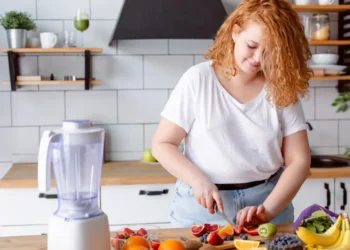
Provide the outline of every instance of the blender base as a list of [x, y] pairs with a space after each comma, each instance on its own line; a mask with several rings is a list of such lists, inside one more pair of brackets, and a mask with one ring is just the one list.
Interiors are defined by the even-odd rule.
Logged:
[[50, 217], [48, 228], [48, 250], [110, 250], [111, 248], [109, 226], [107, 214], [103, 214], [92, 218], [79, 220], [67, 221], [63, 218], [54, 215]]

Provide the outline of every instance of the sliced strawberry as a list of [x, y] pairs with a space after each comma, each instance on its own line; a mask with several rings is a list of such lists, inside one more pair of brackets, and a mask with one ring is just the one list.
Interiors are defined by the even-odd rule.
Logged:
[[140, 228], [136, 233], [136, 235], [140, 236], [144, 236], [148, 234], [146, 230], [144, 228]]
[[125, 235], [123, 234], [118, 234], [118, 236], [117, 234], [115, 238], [120, 239], [125, 239]]
[[244, 232], [250, 235], [259, 235], [259, 234], [257, 229], [259, 228], [255, 227], [248, 227], [250, 228], [243, 227], [243, 232]]
[[159, 241], [161, 240], [152, 240], [151, 242], [151, 246], [153, 250], [158, 250], [159, 247], [161, 242]]
[[135, 232], [132, 230], [128, 228], [124, 228], [124, 233], [129, 235], [134, 234], [135, 236]]
[[243, 226], [237, 225], [234, 227], [234, 234], [236, 235], [240, 235], [243, 229]]

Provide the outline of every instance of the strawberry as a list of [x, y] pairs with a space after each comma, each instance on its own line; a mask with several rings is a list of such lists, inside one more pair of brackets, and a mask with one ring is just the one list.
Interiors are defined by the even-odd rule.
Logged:
[[117, 234], [115, 238], [120, 239], [125, 239], [125, 235], [123, 234], [118, 234], [118, 236]]
[[207, 242], [212, 245], [219, 245], [223, 244], [224, 240], [215, 232], [213, 232], [209, 234], [207, 238]]
[[132, 230], [128, 228], [124, 228], [124, 233], [130, 235], [130, 237], [133, 233], [135, 236], [135, 232]]
[[243, 227], [238, 225], [237, 224], [234, 228], [234, 234], [236, 235], [240, 235], [242, 231]]
[[140, 236], [144, 236], [148, 234], [146, 230], [144, 228], [140, 228], [136, 233], [136, 235]]
[[152, 240], [151, 242], [151, 246], [153, 250], [158, 250], [158, 249], [160, 245], [160, 240]]
[[243, 227], [243, 232], [244, 232], [250, 235], [259, 235], [259, 234], [257, 229], [259, 228], [255, 227], [248, 227], [250, 228]]

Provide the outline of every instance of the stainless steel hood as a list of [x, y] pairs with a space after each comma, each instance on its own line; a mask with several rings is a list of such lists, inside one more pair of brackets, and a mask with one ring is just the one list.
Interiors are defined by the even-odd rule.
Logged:
[[133, 39], [213, 39], [217, 31], [225, 19], [227, 14], [221, 0], [125, 0], [125, 1], [111, 38], [109, 44], [116, 40]]

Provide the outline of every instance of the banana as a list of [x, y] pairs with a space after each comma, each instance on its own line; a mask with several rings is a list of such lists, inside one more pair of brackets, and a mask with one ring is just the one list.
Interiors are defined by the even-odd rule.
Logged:
[[344, 218], [345, 224], [344, 222], [345, 226], [343, 230], [345, 231], [344, 233], [344, 237], [340, 246], [333, 249], [331, 250], [350, 250], [350, 225], [349, 220], [347, 217], [345, 220]]
[[296, 233], [301, 240], [308, 245], [313, 245], [330, 246], [334, 244], [340, 236], [342, 220], [342, 216], [340, 215], [339, 215], [335, 223], [323, 234], [318, 234], [311, 231], [306, 228], [302, 227], [299, 227], [296, 232]]
[[322, 247], [322, 249], [328, 250], [335, 249], [339, 249], [339, 248], [343, 243], [346, 230], [346, 220], [348, 219], [342, 219], [342, 223], [340, 235], [336, 242], [334, 244], [327, 247]]

